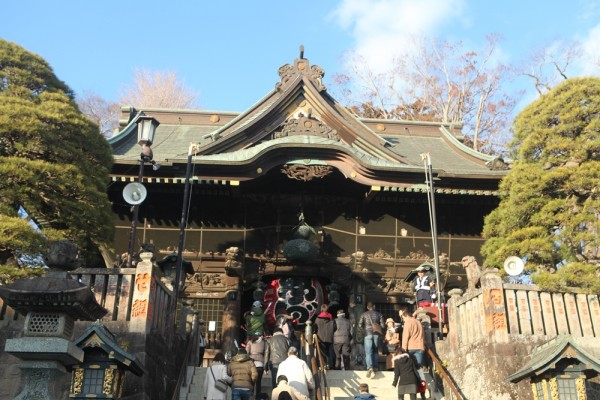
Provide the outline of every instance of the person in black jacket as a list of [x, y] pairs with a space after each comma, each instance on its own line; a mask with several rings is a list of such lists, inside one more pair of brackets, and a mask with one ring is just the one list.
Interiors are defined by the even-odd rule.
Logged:
[[417, 400], [417, 387], [420, 383], [421, 379], [420, 379], [416, 368], [412, 358], [405, 350], [398, 346], [395, 354], [393, 358], [394, 368], [394, 379], [392, 385], [398, 388], [398, 399], [403, 400], [405, 394], [409, 394], [411, 400]]
[[378, 352], [379, 336], [373, 332], [373, 326], [377, 324], [381, 327], [381, 331], [383, 332], [385, 326], [382, 314], [375, 310], [375, 304], [371, 302], [367, 302], [367, 310], [360, 317], [359, 326], [364, 334], [364, 346], [367, 371], [367, 378], [373, 378], [378, 367]]
[[273, 336], [268, 341], [265, 352], [264, 359], [265, 371], [271, 374], [272, 383], [272, 387], [275, 388], [279, 364], [287, 358], [290, 345], [289, 341], [284, 334], [281, 328], [275, 328]]
[[317, 336], [319, 340], [319, 345], [326, 369], [333, 369], [335, 365], [335, 354], [333, 346], [334, 322], [333, 324], [332, 316], [328, 311], [328, 306], [324, 303], [321, 307], [321, 311], [318, 315], [315, 321], [315, 325], [317, 329]]
[[350, 351], [351, 351], [352, 327], [350, 321], [346, 319], [344, 310], [341, 309], [337, 311], [337, 317], [334, 322], [333, 345], [336, 359], [335, 362], [335, 369], [339, 369], [350, 370]]

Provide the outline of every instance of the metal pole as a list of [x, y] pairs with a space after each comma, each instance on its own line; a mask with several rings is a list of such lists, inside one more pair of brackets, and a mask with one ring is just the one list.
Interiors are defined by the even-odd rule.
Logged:
[[434, 190], [433, 179], [433, 175], [430, 154], [425, 152], [421, 156], [424, 161], [426, 176], [426, 182], [428, 185], [428, 204], [429, 208], [432, 242], [434, 261], [434, 266], [436, 277], [436, 289], [438, 309], [438, 336], [442, 337], [443, 314], [442, 311], [443, 300], [440, 288], [439, 257], [437, 237], [437, 229]]
[[[132, 219], [130, 236], [128, 253], [126, 267], [131, 268], [132, 266], [132, 259], [134, 251], [136, 236], [137, 223], [139, 212], [139, 204], [135, 204], [133, 210], [133, 214]], [[141, 158], [139, 161], [140, 164], [138, 176], [138, 183], [142, 183], [144, 168], [145, 161]]]
[[185, 178], [185, 184], [181, 216], [178, 247], [177, 257], [176, 274], [174, 285], [175, 303], [175, 308], [179, 296], [180, 282], [182, 274], [183, 258], [182, 256], [185, 239], [185, 231], [187, 223], [188, 209], [190, 198], [192, 163], [192, 157], [196, 148], [195, 144], [191, 144], [189, 148]]

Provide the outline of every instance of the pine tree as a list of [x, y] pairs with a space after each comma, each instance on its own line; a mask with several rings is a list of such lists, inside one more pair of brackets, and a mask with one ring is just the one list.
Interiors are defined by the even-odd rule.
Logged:
[[[500, 206], [485, 219], [484, 234], [486, 241], [482, 249], [486, 266], [501, 267], [504, 259], [508, 256], [514, 255], [526, 258], [527, 272], [532, 273], [534, 282], [546, 288], [555, 290], [575, 286], [597, 293], [600, 286], [599, 268], [600, 254], [600, 78], [578, 78], [567, 80], [531, 104], [518, 115], [513, 125], [514, 138], [511, 144], [514, 160], [513, 168], [500, 185], [501, 197]], [[558, 273], [553, 274], [558, 266]]]
[[[56, 77], [52, 69], [45, 60], [13, 43], [0, 39], [0, 265], [14, 265], [26, 255], [42, 254], [46, 241], [65, 238], [77, 243], [87, 264], [90, 265], [99, 245], [106, 245], [112, 241], [114, 230], [106, 189], [112, 158], [110, 146], [101, 135], [97, 126], [79, 111], [70, 88]], [[21, 206], [42, 230], [43, 235], [35, 231], [17, 214]]]

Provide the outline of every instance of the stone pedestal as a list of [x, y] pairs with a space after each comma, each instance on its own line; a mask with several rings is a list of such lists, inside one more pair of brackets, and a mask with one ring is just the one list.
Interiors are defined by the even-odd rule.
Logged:
[[63, 376], [67, 373], [66, 369], [61, 363], [53, 361], [24, 361], [21, 365], [22, 376], [25, 378], [25, 387], [21, 393], [14, 400], [45, 400], [58, 398], [50, 394], [56, 391], [52, 387], [58, 381], [62, 381]]

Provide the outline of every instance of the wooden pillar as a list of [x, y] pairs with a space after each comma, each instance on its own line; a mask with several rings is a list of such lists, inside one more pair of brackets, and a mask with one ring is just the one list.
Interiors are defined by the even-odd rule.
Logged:
[[224, 352], [230, 351], [232, 355], [235, 354], [236, 350], [234, 342], [239, 336], [239, 322], [241, 315], [241, 298], [242, 294], [240, 290], [239, 291], [241, 278], [232, 278], [237, 281], [223, 299], [224, 305], [224, 309], [222, 323], [222, 348]]

